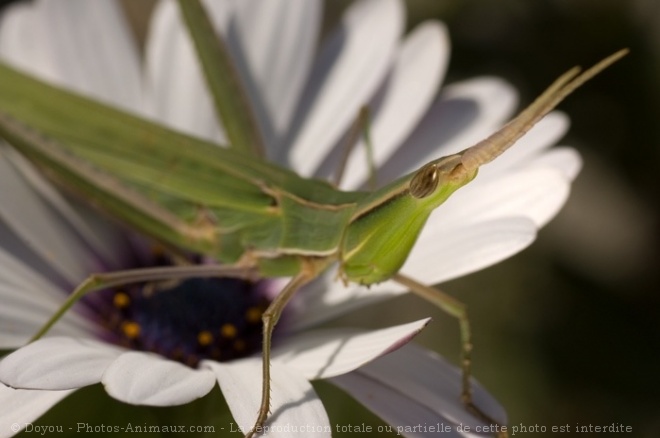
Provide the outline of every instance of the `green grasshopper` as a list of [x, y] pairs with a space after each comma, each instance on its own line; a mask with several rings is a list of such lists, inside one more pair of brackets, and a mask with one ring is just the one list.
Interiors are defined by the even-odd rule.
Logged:
[[143, 269], [91, 275], [69, 296], [68, 300], [32, 339], [39, 339], [80, 298], [91, 291], [134, 282], [179, 279], [202, 276], [227, 276], [253, 279], [286, 276], [292, 278], [263, 314], [263, 377], [261, 406], [251, 435], [267, 421], [270, 398], [270, 353], [272, 332], [284, 308], [297, 291], [337, 262], [342, 281], [369, 285], [392, 279], [459, 319], [461, 333], [462, 402], [480, 419], [493, 422], [473, 404], [469, 379], [471, 342], [470, 327], [464, 305], [441, 291], [399, 273], [428, 216], [454, 192], [474, 179], [480, 166], [494, 160], [575, 89], [626, 54], [626, 49], [614, 54], [584, 72], [575, 67], [556, 80], [536, 101], [493, 135], [462, 152], [431, 161], [418, 170], [372, 192], [342, 192], [327, 182], [304, 178], [259, 158], [259, 140], [253, 132], [254, 126], [222, 42], [217, 38], [197, 2], [182, 0], [181, 4], [222, 119], [238, 109], [249, 114], [226, 130], [232, 147], [223, 148], [46, 84], [0, 64], [0, 136], [41, 169], [52, 181], [80, 196], [122, 222], [168, 246], [210, 256], [220, 264]]

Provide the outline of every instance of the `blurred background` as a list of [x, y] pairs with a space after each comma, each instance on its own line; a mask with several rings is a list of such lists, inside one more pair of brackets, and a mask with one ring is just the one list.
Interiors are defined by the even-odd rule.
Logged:
[[[575, 146], [584, 157], [584, 166], [563, 212], [542, 231], [532, 247], [502, 264], [441, 286], [468, 304], [474, 331], [474, 374], [508, 410], [510, 425], [619, 424], [632, 426], [635, 438], [660, 436], [660, 296], [658, 206], [660, 170], [660, 2], [653, 0], [497, 0], [406, 0], [409, 28], [426, 19], [440, 19], [448, 26], [452, 41], [452, 54], [446, 83], [483, 75], [497, 75], [509, 81], [519, 90], [521, 104], [527, 104], [560, 74], [575, 65], [588, 66], [623, 47], [630, 47], [631, 54], [570, 97], [560, 108], [571, 117], [572, 128], [561, 144]], [[221, 397], [216, 390], [208, 400], [177, 409], [147, 409], [124, 405], [105, 396], [101, 388], [95, 387], [78, 392], [41, 419], [41, 424], [58, 424], [56, 419], [73, 415], [90, 424], [152, 424], [149, 415], [169, 420], [203, 418], [217, 412]], [[429, 306], [413, 297], [402, 297], [347, 317], [339, 324], [378, 325], [389, 315], [388, 325], [429, 316]], [[333, 422], [378, 426], [382, 422], [338, 390], [322, 382], [317, 386]], [[438, 312], [431, 327], [418, 337], [418, 342], [436, 350], [456, 362], [459, 348], [457, 322]], [[154, 2], [150, 0], [123, 0], [139, 40], [144, 36], [145, 24]], [[333, 0], [326, 5], [326, 29], [333, 27], [350, 1]]]

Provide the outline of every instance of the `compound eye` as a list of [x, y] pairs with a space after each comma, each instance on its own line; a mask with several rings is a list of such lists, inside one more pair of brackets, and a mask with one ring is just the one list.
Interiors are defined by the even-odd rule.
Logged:
[[409, 189], [412, 196], [419, 199], [425, 198], [434, 192], [438, 185], [439, 180], [437, 164], [429, 163], [423, 167], [416, 173], [411, 181]]

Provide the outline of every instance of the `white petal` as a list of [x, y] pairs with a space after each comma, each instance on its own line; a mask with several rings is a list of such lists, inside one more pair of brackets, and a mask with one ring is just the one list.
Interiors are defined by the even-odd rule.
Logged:
[[215, 377], [212, 372], [206, 369], [193, 369], [180, 363], [169, 360], [155, 354], [130, 351], [124, 353], [108, 366], [103, 375], [101, 380], [108, 394], [122, 402], [138, 405], [161, 406], [174, 406], [188, 403], [207, 394], [215, 386]]
[[[331, 431], [329, 420], [321, 402], [310, 383], [297, 371], [291, 368], [271, 362], [271, 414], [265, 425], [269, 437], [285, 438], [290, 437], [331, 437]], [[262, 364], [260, 359], [250, 358], [223, 364], [207, 360], [203, 364], [214, 372], [232, 414], [242, 431], [246, 432], [252, 429], [259, 409], [262, 385]]]
[[[371, 142], [373, 146], [374, 162], [377, 168], [388, 159], [419, 122], [433, 101], [438, 87], [445, 73], [449, 58], [449, 40], [446, 29], [440, 22], [430, 21], [420, 25], [405, 39], [400, 48], [384, 90], [382, 90], [383, 99], [375, 109], [370, 129]], [[349, 158], [342, 183], [342, 187], [357, 188], [368, 178], [366, 146], [362, 140], [353, 149]]]
[[[56, 296], [56, 288], [42, 281], [46, 289], [39, 288], [38, 273], [34, 272], [34, 278], [17, 284], [13, 284], [14, 278], [7, 273], [13, 267], [22, 270], [9, 256], [0, 251], [0, 300], [3, 304], [0, 308], [0, 348], [15, 348], [25, 344], [59, 308], [63, 302], [64, 292], [59, 290], [59, 300]], [[94, 332], [95, 328], [92, 323], [78, 314], [74, 311], [69, 311], [50, 329], [49, 336], [62, 335], [77, 337], [88, 337]]]
[[287, 328], [293, 331], [303, 330], [344, 314], [350, 311], [382, 300], [388, 297], [396, 296], [405, 291], [404, 287], [398, 287], [394, 282], [385, 282], [392, 287], [372, 293], [373, 287], [369, 288], [352, 284], [345, 286], [339, 279], [336, 267], [330, 269], [300, 291], [287, 308]]
[[[368, 288], [350, 284], [346, 287], [339, 279], [336, 265], [323, 274], [301, 290], [287, 308], [285, 321], [287, 328], [293, 331], [303, 330], [349, 312], [354, 306], [358, 308], [375, 302]], [[399, 294], [391, 294], [394, 296]]]
[[403, 267], [400, 271], [426, 284], [435, 284], [459, 277], [485, 268], [501, 261], [517, 253], [532, 243], [536, 236], [536, 226], [530, 219], [523, 217], [504, 217], [446, 229], [431, 223], [427, 224]]
[[[150, 88], [147, 91], [147, 112], [158, 120], [182, 131], [222, 143], [225, 139], [222, 129], [218, 123], [214, 107], [190, 38], [182, 20], [179, 8], [175, 2], [169, 0], [160, 2], [155, 9], [151, 20], [145, 48], [146, 81]], [[230, 15], [233, 2], [206, 2], [207, 10], [217, 28], [223, 29]]]
[[2, 153], [17, 170], [30, 186], [49, 206], [55, 210], [81, 239], [99, 258], [102, 262], [102, 266], [97, 269], [112, 270], [120, 270], [129, 255], [130, 247], [120, 229], [113, 224], [90, 211], [77, 211], [71, 203], [46, 180], [42, 174], [37, 170], [22, 156], [12, 148], [3, 148]]
[[[333, 378], [331, 382], [349, 394], [355, 399], [391, 426], [393, 431], [398, 435], [409, 438], [427, 438], [441, 433], [442, 437], [454, 438], [463, 436], [456, 431], [456, 427], [442, 416], [420, 403], [416, 400], [362, 374], [355, 372]], [[425, 425], [429, 427], [442, 427], [439, 433], [437, 428], [425, 433], [420, 429], [414, 429], [414, 425]], [[446, 424], [450, 429], [443, 429]]]
[[43, 21], [39, 9], [43, 9], [32, 3], [16, 2], [1, 9], [0, 24], [0, 57], [13, 65], [49, 80], [56, 81], [59, 76], [49, 52], [49, 48], [42, 42], [48, 39], [47, 28], [41, 25]]
[[43, 272], [45, 276], [58, 277], [47, 264], [43, 263], [40, 257], [39, 257], [26, 246], [22, 240], [0, 219], [0, 249], [8, 254], [11, 254], [14, 259], [28, 266], [32, 266], [37, 270]]
[[559, 170], [568, 180], [572, 181], [576, 178], [582, 167], [582, 159], [580, 155], [575, 149], [568, 147], [555, 147], [536, 158], [526, 165], [531, 168], [537, 168], [544, 167]]
[[230, 27], [229, 40], [235, 54], [241, 54], [243, 76], [265, 137], [267, 152], [274, 154], [273, 146], [281, 139], [290, 123], [295, 108], [310, 70], [321, 24], [322, 3], [318, 0], [307, 0], [303, 2], [296, 0], [243, 0], [237, 2], [235, 26]]
[[285, 364], [298, 370], [308, 379], [319, 379], [331, 377], [349, 372], [366, 364], [379, 357], [395, 350], [406, 344], [426, 326], [430, 320], [426, 319], [380, 330], [367, 331], [330, 329], [313, 331], [289, 336], [273, 349], [273, 360]]
[[378, 169], [378, 181], [383, 182], [390, 181], [404, 174], [415, 170], [428, 161], [452, 154], [475, 144], [493, 132], [509, 118], [515, 107], [516, 101], [516, 92], [508, 83], [496, 78], [478, 78], [453, 84], [444, 88], [438, 100], [434, 103], [411, 135], [390, 159]]
[[18, 289], [29, 290], [30, 292], [25, 294], [32, 295], [35, 300], [41, 301], [45, 301], [54, 305], [60, 305], [65, 294], [61, 289], [40, 275], [39, 270], [18, 260], [13, 253], [8, 252], [4, 248], [0, 248], [0, 284], [10, 289]]
[[14, 389], [0, 384], [0, 404], [3, 408], [0, 417], [0, 438], [11, 437], [37, 419], [57, 403], [73, 392], [74, 390], [50, 391]]
[[[397, 427], [419, 424], [431, 424], [444, 423], [451, 426], [453, 432], [456, 433], [456, 425], [470, 425], [473, 433], [477, 425], [485, 425], [467, 411], [460, 401], [461, 385], [461, 374], [459, 370], [434, 353], [413, 344], [409, 344], [400, 350], [377, 360], [370, 364], [352, 373], [333, 378], [332, 381], [372, 410], [390, 424]], [[498, 402], [472, 378], [473, 400], [477, 406], [502, 424], [506, 424], [506, 413]], [[492, 436], [492, 434], [455, 434], [452, 436]], [[407, 436], [428, 436], [432, 434], [403, 434]]]
[[8, 9], [0, 26], [0, 54], [11, 63], [54, 82], [114, 104], [135, 110], [139, 108], [141, 99], [140, 86], [139, 61], [136, 44], [131, 38], [130, 30], [117, 2], [110, 0], [89, 1], [85, 0], [46, 0]]
[[101, 342], [88, 339], [77, 339], [65, 337], [54, 337], [41, 339], [25, 346], [5, 357], [0, 363], [0, 381], [15, 388], [30, 389], [59, 390], [78, 388], [100, 382], [102, 374], [108, 365], [121, 353], [121, 349]]
[[367, 104], [384, 78], [391, 63], [398, 40], [403, 30], [404, 10], [400, 0], [363, 0], [352, 5], [346, 13], [340, 27], [324, 45], [316, 62], [306, 89], [292, 125], [293, 130], [280, 147], [279, 156], [284, 157], [287, 151], [282, 149], [292, 143], [289, 156], [291, 166], [300, 174], [308, 176], [316, 169], [330, 149], [341, 136], [356, 117], [361, 106]]
[[495, 179], [480, 180], [478, 175], [474, 181], [458, 191], [436, 210], [431, 217], [430, 221], [437, 221], [437, 226], [449, 229], [456, 227], [456, 224], [466, 224], [503, 217], [520, 216], [529, 218], [539, 227], [543, 226], [557, 213], [568, 197], [571, 182], [558, 170], [539, 167], [508, 173]]
[[[281, 135], [289, 122], [311, 64], [311, 60], [320, 23], [320, 4], [318, 0], [302, 2], [283, 0], [266, 2], [252, 0], [237, 2], [206, 1], [205, 5], [217, 30], [225, 34], [225, 40], [233, 57], [268, 147]], [[198, 60], [177, 6], [172, 1], [161, 1], [153, 16], [146, 46], [147, 71], [151, 88], [149, 110], [152, 115], [162, 121], [187, 132], [220, 142], [225, 142], [225, 137], [216, 115]]]
[[[18, 315], [24, 316], [23, 324], [33, 323], [30, 337], [51, 316], [60, 308], [68, 291], [64, 291], [60, 288], [41, 276], [39, 271], [36, 267], [26, 265], [15, 259], [14, 255], [0, 249], [0, 300], [3, 304], [0, 311], [7, 314], [7, 319], [0, 318], [0, 336], [12, 333], [12, 327], [10, 321], [14, 318], [19, 319]], [[77, 313], [74, 306], [74, 309], [66, 313], [52, 329], [49, 333], [55, 333], [85, 336], [93, 332], [95, 326], [88, 320]], [[27, 339], [21, 341], [22, 345]]]
[[71, 284], [75, 284], [83, 279], [94, 267], [89, 253], [67, 225], [49, 208], [42, 201], [33, 190], [0, 153], [0, 187], [4, 188], [0, 192], [0, 217], [25, 243], [29, 247]]
[[[26, 264], [16, 259], [15, 255], [20, 256], [14, 252], [20, 246], [11, 244], [5, 249], [6, 237], [4, 235], [0, 249], [0, 300], [3, 304], [0, 308], [0, 348], [15, 348], [25, 344], [60, 307], [68, 291], [63, 290], [42, 276], [41, 273], [49, 270], [37, 262]], [[87, 337], [99, 329], [92, 322], [78, 314], [75, 309], [66, 313], [49, 331], [49, 335], [63, 335], [77, 337]]]

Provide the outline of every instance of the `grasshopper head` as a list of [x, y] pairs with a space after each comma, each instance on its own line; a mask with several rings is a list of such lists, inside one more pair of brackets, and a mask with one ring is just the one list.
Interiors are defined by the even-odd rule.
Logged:
[[627, 53], [624, 48], [581, 73], [579, 68], [572, 69], [560, 77], [538, 98], [515, 118], [485, 139], [460, 153], [430, 162], [416, 172], [401, 179], [366, 197], [359, 205], [347, 228], [340, 250], [340, 256], [343, 263], [344, 278], [364, 284], [370, 284], [386, 280], [397, 272], [403, 264], [427, 219], [432, 210], [439, 206], [455, 191], [472, 180], [476, 175], [479, 167], [492, 161], [510, 147], [570, 93]]
[[[417, 171], [413, 173], [409, 185], [409, 192], [412, 197], [420, 200], [424, 199], [435, 204], [434, 208], [443, 203], [451, 193], [469, 182], [476, 176], [477, 168], [468, 169], [463, 162], [462, 153], [435, 160], [423, 166]], [[455, 187], [452, 191], [445, 196], [446, 189], [450, 187]]]
[[431, 212], [445, 201], [452, 193], [472, 180], [477, 174], [477, 168], [469, 169], [462, 164], [461, 153], [432, 161], [409, 175], [375, 192], [363, 200], [358, 207], [345, 232], [341, 248], [341, 256], [344, 279], [363, 284], [372, 284], [386, 280], [398, 271], [407, 258], [410, 251]]

